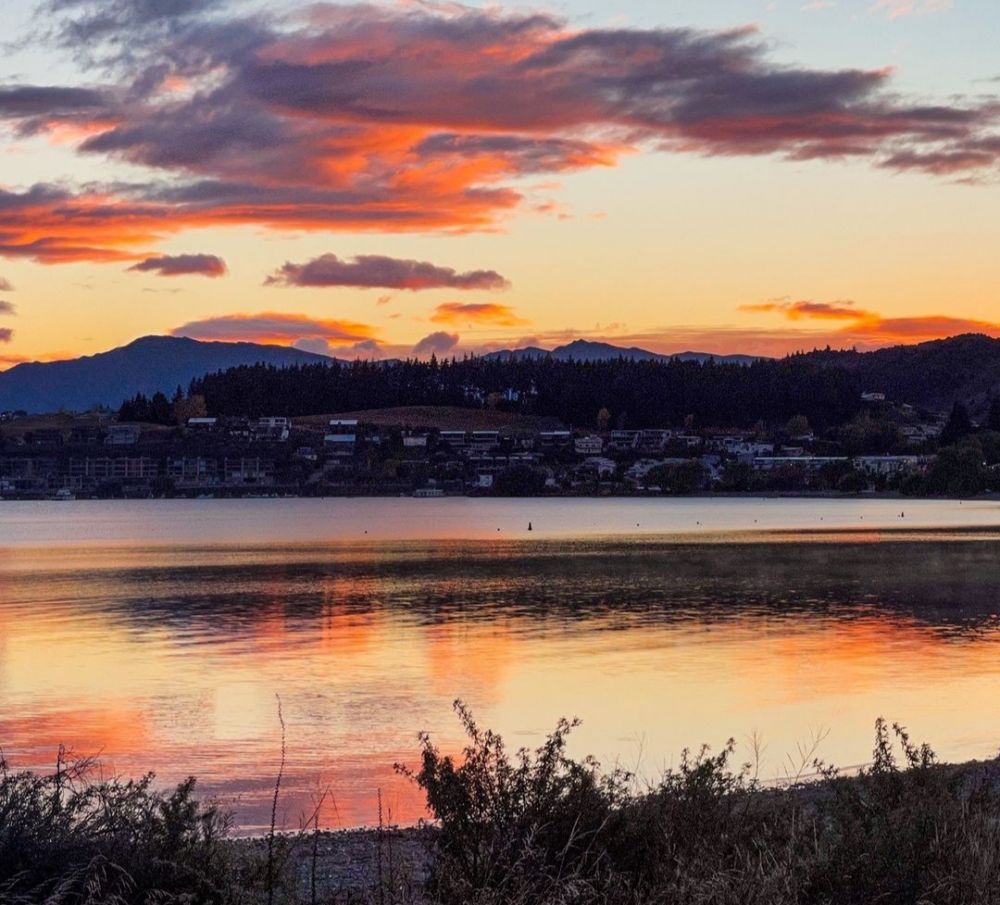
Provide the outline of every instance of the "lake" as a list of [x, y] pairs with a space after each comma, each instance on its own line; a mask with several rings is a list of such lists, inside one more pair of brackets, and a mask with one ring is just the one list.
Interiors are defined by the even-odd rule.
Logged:
[[278, 697], [286, 725], [287, 757], [280, 814], [292, 828], [327, 789], [321, 822], [330, 828], [374, 823], [379, 789], [392, 820], [409, 823], [422, 815], [420, 795], [392, 770], [395, 762], [417, 765], [419, 731], [429, 731], [444, 750], [459, 751], [463, 740], [451, 703], [462, 698], [483, 725], [500, 731], [513, 747], [538, 744], [561, 715], [581, 718], [571, 750], [652, 775], [677, 762], [684, 747], [736, 739], [742, 760], [756, 744], [766, 779], [799, 772], [802, 748], [847, 769], [869, 759], [876, 716], [901, 722], [950, 761], [991, 756], [1000, 742], [1000, 504], [992, 502], [711, 498], [707, 499], [509, 500], [441, 499], [227, 500], [0, 503], [0, 746], [13, 767], [49, 768], [62, 743], [78, 755], [98, 755], [104, 772], [135, 775], [154, 769], [163, 785], [195, 773], [202, 790], [233, 809], [245, 830], [266, 824], [281, 745]]

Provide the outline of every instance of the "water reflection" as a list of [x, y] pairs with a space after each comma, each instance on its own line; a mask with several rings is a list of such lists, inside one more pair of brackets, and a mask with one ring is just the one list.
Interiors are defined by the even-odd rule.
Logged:
[[761, 732], [767, 745], [765, 770], [780, 773], [785, 753], [818, 726], [831, 730], [821, 754], [844, 765], [866, 758], [874, 716], [882, 714], [907, 723], [952, 758], [990, 755], [1000, 734], [992, 702], [1000, 686], [997, 626], [1000, 540], [993, 536], [915, 534], [883, 543], [884, 534], [743, 538], [740, 543], [584, 540], [391, 542], [227, 548], [177, 546], [6, 550], [0, 564], [0, 744], [18, 766], [48, 765], [62, 742], [85, 754], [100, 752], [106, 769], [132, 774], [155, 768], [164, 782], [195, 772], [206, 790], [234, 805], [245, 825], [263, 824], [279, 749], [275, 694], [281, 695], [290, 737], [285, 819], [293, 825], [319, 787], [334, 792], [322, 819], [330, 826], [370, 823], [376, 789], [382, 788], [397, 820], [414, 820], [421, 812], [418, 797], [391, 769], [394, 761], [415, 761], [417, 732], [428, 728], [446, 747], [460, 744], [449, 702], [460, 696], [489, 724], [518, 742], [535, 743], [560, 714], [584, 718], [576, 749], [652, 771], [674, 761], [683, 746]]

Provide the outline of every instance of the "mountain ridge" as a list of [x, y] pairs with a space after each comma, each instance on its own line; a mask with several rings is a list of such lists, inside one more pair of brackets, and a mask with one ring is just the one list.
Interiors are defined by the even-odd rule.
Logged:
[[508, 360], [513, 357], [551, 357], [557, 360], [594, 361], [622, 358], [638, 361], [668, 361], [672, 359], [703, 362], [710, 360], [720, 363], [747, 364], [765, 357], [740, 354], [721, 354], [691, 351], [676, 353], [659, 353], [633, 346], [623, 347], [604, 342], [581, 339], [577, 339], [567, 344], [548, 350], [535, 346], [530, 346], [518, 349], [505, 349], [480, 356], [487, 360]]
[[59, 410], [82, 411], [102, 406], [116, 408], [124, 399], [139, 393], [150, 395], [158, 391], [171, 393], [179, 386], [186, 390], [191, 380], [210, 372], [247, 364], [265, 363], [286, 366], [299, 363], [336, 362], [333, 358], [289, 347], [249, 343], [204, 342], [183, 337], [145, 336], [115, 349], [63, 361], [22, 363], [0, 373], [0, 410], [24, 410], [30, 413], [54, 412]]
[[[0, 373], [0, 410], [23, 410], [33, 413], [87, 410], [100, 405], [114, 408], [137, 393], [173, 392], [178, 385], [185, 389], [193, 379], [228, 368], [262, 363], [282, 367], [313, 363], [344, 363], [338, 359], [290, 347], [250, 343], [205, 342], [184, 337], [145, 336], [116, 349], [65, 361], [22, 363]], [[993, 396], [1000, 396], [1000, 339], [980, 334], [963, 334], [948, 338], [866, 351], [818, 349], [789, 356], [852, 373], [867, 391], [882, 392], [895, 401], [942, 409], [962, 400], [973, 410], [984, 410]], [[673, 360], [747, 365], [763, 357], [747, 355], [721, 355], [691, 351], [672, 355], [588, 340], [579, 340], [548, 350], [535, 346], [491, 352], [480, 357], [486, 361], [506, 361], [519, 357], [585, 362], [624, 359], [661, 362]]]

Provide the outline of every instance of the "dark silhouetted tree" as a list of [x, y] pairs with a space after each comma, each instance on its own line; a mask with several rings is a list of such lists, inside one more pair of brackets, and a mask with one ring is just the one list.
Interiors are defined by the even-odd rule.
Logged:
[[986, 429], [996, 432], [1000, 432], [1000, 398], [993, 397], [990, 404], [985, 425]]
[[948, 420], [940, 435], [940, 442], [942, 446], [953, 445], [973, 432], [973, 426], [967, 409], [961, 402], [955, 402], [953, 406]]

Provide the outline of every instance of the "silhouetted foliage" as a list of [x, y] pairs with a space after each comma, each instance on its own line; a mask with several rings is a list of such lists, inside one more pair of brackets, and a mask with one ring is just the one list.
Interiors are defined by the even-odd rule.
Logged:
[[0, 758], [0, 902], [95, 903], [197, 902], [216, 903], [232, 902], [238, 874], [233, 852], [222, 845], [228, 828], [227, 820], [215, 807], [200, 804], [195, 797], [195, 780], [189, 779], [167, 794], [152, 790], [152, 774], [135, 781], [90, 781], [90, 761], [66, 762], [61, 755], [54, 774], [46, 776], [25, 772], [12, 772]]
[[165, 425], [173, 425], [175, 421], [174, 407], [163, 392], [156, 392], [151, 399], [140, 393], [131, 399], [124, 402], [119, 410], [118, 417], [120, 421], [141, 422]]
[[211, 415], [304, 415], [406, 406], [456, 406], [482, 408], [493, 393], [506, 394], [518, 400], [503, 405], [525, 414], [556, 416], [568, 424], [590, 428], [597, 412], [606, 423], [632, 427], [681, 426], [691, 422], [701, 425], [750, 426], [759, 421], [781, 425], [797, 415], [820, 429], [849, 420], [861, 407], [857, 381], [842, 369], [828, 368], [799, 359], [756, 362], [748, 366], [671, 360], [667, 362], [620, 360], [589, 362], [518, 358], [505, 361], [469, 358], [447, 361], [378, 363], [361, 361], [346, 365], [308, 365], [284, 368], [262, 365], [240, 367], [192, 381], [190, 394], [203, 396]]
[[940, 443], [944, 446], [955, 444], [973, 432], [973, 425], [967, 408], [961, 402], [954, 402], [949, 417], [940, 435]]
[[1000, 433], [1000, 397], [993, 397], [988, 408], [987, 417], [984, 426], [987, 430]]
[[[538, 750], [508, 753], [500, 736], [480, 729], [460, 702], [455, 704], [469, 740], [460, 760], [443, 754], [424, 735], [421, 768], [409, 774], [422, 787], [438, 826], [427, 893], [437, 905], [491, 905], [544, 902], [625, 905], [672, 903], [718, 903], [722, 905], [857, 905], [863, 903], [966, 905], [999, 901], [1000, 791], [997, 761], [981, 767], [953, 768], [939, 766], [929, 746], [913, 744], [904, 728], [877, 720], [872, 764], [846, 779], [805, 753], [786, 787], [767, 788], [758, 781], [752, 763], [733, 770], [733, 741], [713, 756], [706, 747], [694, 755], [684, 751], [677, 769], [668, 770], [654, 786], [638, 787], [631, 775], [619, 768], [605, 775], [592, 759], [574, 760], [566, 755], [567, 737], [576, 724], [563, 720]], [[815, 771], [814, 780], [802, 781], [806, 770]]]

